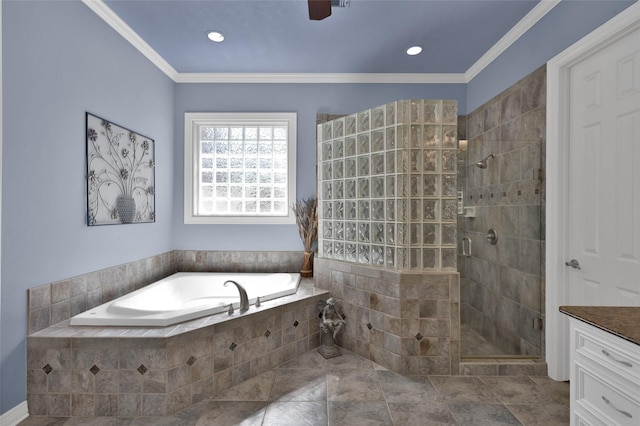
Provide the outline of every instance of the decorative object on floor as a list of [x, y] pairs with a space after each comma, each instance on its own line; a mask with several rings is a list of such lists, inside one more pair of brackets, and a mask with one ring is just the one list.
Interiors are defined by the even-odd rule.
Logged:
[[338, 300], [334, 298], [329, 298], [326, 302], [321, 300], [318, 304], [318, 308], [322, 314], [322, 320], [320, 324], [321, 334], [321, 345], [317, 351], [326, 359], [336, 357], [342, 355], [341, 351], [335, 343], [338, 335], [344, 327], [346, 323], [340, 308], [340, 304]]
[[86, 112], [87, 162], [87, 222], [89, 226], [100, 225], [155, 222], [155, 175], [154, 140]]
[[303, 243], [305, 252], [300, 273], [302, 277], [313, 277], [313, 246], [317, 239], [318, 220], [317, 215], [317, 201], [314, 197], [308, 199], [299, 201], [293, 204], [292, 209], [294, 213], [298, 227], [300, 236]]

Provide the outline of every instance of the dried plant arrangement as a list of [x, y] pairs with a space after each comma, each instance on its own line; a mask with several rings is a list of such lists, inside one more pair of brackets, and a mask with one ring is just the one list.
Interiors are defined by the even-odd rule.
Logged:
[[291, 206], [294, 213], [300, 236], [306, 253], [312, 253], [313, 245], [316, 241], [318, 228], [317, 213], [317, 201], [314, 197], [298, 201]]

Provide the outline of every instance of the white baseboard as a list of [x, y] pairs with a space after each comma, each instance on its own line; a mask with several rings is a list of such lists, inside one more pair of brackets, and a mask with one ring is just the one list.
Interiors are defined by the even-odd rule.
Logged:
[[5, 414], [0, 415], [0, 426], [15, 426], [23, 420], [28, 417], [28, 409], [27, 402], [25, 401], [18, 405], [4, 413]]

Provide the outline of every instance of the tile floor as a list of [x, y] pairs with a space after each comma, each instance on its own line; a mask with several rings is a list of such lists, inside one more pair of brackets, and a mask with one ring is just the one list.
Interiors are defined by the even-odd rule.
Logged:
[[500, 349], [491, 343], [478, 332], [469, 326], [462, 323], [460, 330], [461, 335], [460, 339], [461, 345], [460, 354], [464, 357], [477, 357], [498, 356], [507, 355]]
[[546, 377], [455, 376], [405, 377], [384, 368], [364, 358], [344, 350], [342, 356], [326, 360], [314, 350], [300, 356], [277, 368], [266, 372], [234, 387], [209, 400], [194, 405], [170, 417], [102, 418], [59, 418], [29, 417], [18, 426], [42, 426], [46, 425], [83, 426], [200, 426], [271, 425], [276, 426], [346, 425], [350, 426], [373, 425], [471, 425], [475, 426], [518, 425], [541, 425], [548, 426], [569, 424], [569, 387], [567, 382], [556, 382]]

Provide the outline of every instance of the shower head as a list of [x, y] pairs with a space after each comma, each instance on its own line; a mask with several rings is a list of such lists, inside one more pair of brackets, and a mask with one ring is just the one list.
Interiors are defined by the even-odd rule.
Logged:
[[481, 169], [486, 169], [487, 167], [487, 160], [491, 158], [495, 158], [495, 154], [493, 153], [492, 153], [484, 159], [475, 163], [476, 166]]

